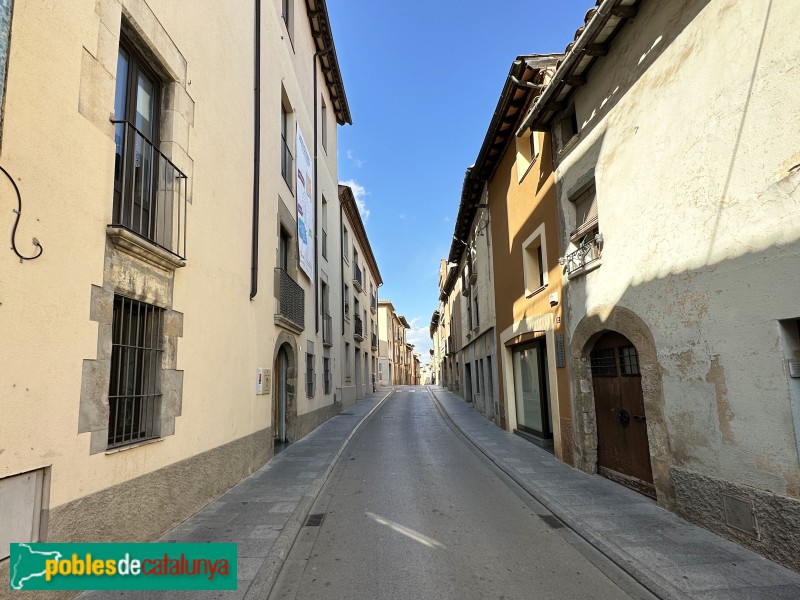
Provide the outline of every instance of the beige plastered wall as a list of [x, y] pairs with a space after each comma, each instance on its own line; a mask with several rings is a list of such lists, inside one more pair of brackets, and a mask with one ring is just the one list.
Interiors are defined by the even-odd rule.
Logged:
[[[281, 176], [280, 158], [280, 106], [281, 98], [291, 106], [292, 139], [289, 144], [296, 167], [298, 152], [295, 141], [295, 126], [299, 126], [313, 159], [314, 127], [314, 43], [303, 0], [292, 0], [293, 24], [291, 36], [281, 16], [282, 0], [273, 0], [261, 8], [266, 17], [262, 26], [262, 169], [269, 175], [261, 178], [261, 231], [264, 238], [260, 245], [260, 288], [266, 293], [258, 295], [264, 304], [263, 312], [270, 317], [278, 310], [277, 299], [272, 291], [273, 270], [278, 264], [277, 248], [279, 231], [274, 220], [279, 211], [278, 202], [282, 202], [294, 219], [293, 244], [297, 244], [297, 206], [295, 177], [291, 191]], [[330, 286], [330, 305], [333, 340], [342, 338], [341, 320], [334, 317], [341, 314], [341, 260], [342, 252], [340, 235], [341, 221], [338, 197], [337, 162], [337, 130], [333, 106], [319, 65], [317, 71], [317, 92], [328, 106], [327, 149], [323, 149], [321, 140], [318, 148], [317, 195], [317, 218], [322, 218], [321, 201], [323, 195], [328, 203], [328, 246], [327, 261], [318, 250], [316, 256], [320, 271]], [[324, 419], [333, 406], [334, 394], [323, 395], [323, 351], [321, 318], [316, 332], [314, 281], [297, 266], [294, 277], [305, 291], [305, 330], [296, 336], [298, 351], [297, 417], [316, 422]], [[306, 357], [309, 342], [313, 343], [316, 381], [314, 398], [308, 398], [305, 387]], [[326, 350], [330, 355], [334, 391], [341, 387], [343, 363], [339, 343]], [[283, 328], [273, 325], [271, 334], [259, 341], [270, 360], [264, 365], [274, 369], [274, 341]], [[310, 415], [319, 410], [319, 419]], [[317, 112], [322, 109], [317, 99]]]
[[[37, 235], [46, 251], [39, 260], [20, 264], [9, 250], [0, 253], [0, 324], [5, 351], [0, 366], [0, 395], [8, 413], [0, 422], [0, 477], [43, 467], [51, 467], [50, 510], [100, 492], [243, 440], [256, 440], [240, 450], [263, 462], [271, 453], [272, 395], [255, 395], [255, 367], [272, 368], [278, 329], [274, 324], [273, 268], [276, 264], [278, 193], [296, 216], [294, 197], [282, 193], [278, 148], [281, 84], [285, 87], [308, 143], [313, 144], [312, 43], [303, 1], [295, 0], [294, 49], [281, 31], [280, 2], [266, 3], [262, 11], [262, 68], [262, 154], [259, 294], [249, 301], [253, 117], [253, 4], [221, 4], [208, 0], [189, 4], [164, 0], [108, 0], [55, 3], [33, 0], [18, 6], [13, 18], [1, 161], [14, 175], [23, 193], [24, 213], [17, 236], [23, 251], [30, 250], [27, 241]], [[177, 369], [183, 373], [182, 409], [175, 421], [175, 433], [158, 442], [110, 454], [90, 454], [90, 433], [78, 434], [83, 361], [98, 357], [98, 323], [89, 319], [92, 286], [103, 286], [106, 227], [111, 220], [114, 143], [109, 117], [113, 110], [118, 34], [123, 11], [165, 52], [166, 64], [184, 67], [172, 74], [186, 92], [181, 124], [176, 127], [182, 146], [173, 150], [177, 166], [191, 174], [186, 267], [176, 270], [172, 287], [172, 308], [183, 315], [182, 335], [177, 342]], [[319, 185], [331, 205], [329, 231], [337, 231], [336, 130], [329, 96], [321, 75], [319, 88], [329, 108], [328, 152], [320, 151]], [[312, 284], [300, 280], [306, 291], [306, 330], [297, 343], [298, 350], [304, 353], [308, 339], [317, 340], [317, 373], [321, 383], [321, 331], [316, 339]], [[301, 393], [297, 407], [300, 415], [332, 406], [332, 396], [307, 399]], [[331, 256], [338, 256], [338, 236], [329, 236]], [[1, 220], [0, 236], [10, 236], [8, 219]], [[242, 476], [259, 464], [242, 464]], [[340, 310], [332, 289], [332, 311]]]

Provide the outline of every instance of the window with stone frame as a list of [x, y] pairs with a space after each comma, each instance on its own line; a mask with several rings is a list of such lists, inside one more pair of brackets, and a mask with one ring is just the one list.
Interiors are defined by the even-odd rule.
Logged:
[[164, 309], [116, 294], [114, 298], [112, 328], [111, 374], [108, 395], [109, 409], [108, 448], [114, 448], [159, 437], [161, 398], [161, 362], [163, 350], [162, 336]]

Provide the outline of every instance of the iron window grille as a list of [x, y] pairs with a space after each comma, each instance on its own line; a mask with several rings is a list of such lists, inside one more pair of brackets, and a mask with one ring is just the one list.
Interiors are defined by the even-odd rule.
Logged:
[[305, 320], [304, 290], [284, 269], [276, 268], [279, 281], [278, 314], [297, 326], [302, 330], [305, 326], [304, 318]]
[[161, 364], [163, 349], [162, 339], [163, 321], [163, 309], [121, 296], [115, 296], [113, 308], [111, 369], [109, 388], [109, 415], [108, 448], [114, 448], [158, 437], [158, 431], [161, 400]]
[[331, 392], [331, 379], [330, 362], [330, 358], [324, 356], [323, 361], [323, 374], [324, 394], [328, 396]]
[[576, 250], [559, 259], [559, 262], [562, 266], [565, 274], [570, 275], [580, 271], [602, 258], [602, 254], [603, 236], [596, 229], [582, 238]]
[[617, 368], [614, 348], [600, 348], [592, 351], [591, 356], [591, 369], [593, 377], [615, 377], [617, 374]]
[[314, 361], [314, 355], [307, 352], [306, 357], [306, 387], [307, 397], [313, 398], [315, 393], [315, 384]]
[[358, 337], [363, 339], [363, 325], [361, 317], [356, 314], [354, 316], [354, 336]]
[[112, 226], [124, 228], [183, 259], [186, 255], [186, 222], [188, 198], [188, 177], [136, 127], [126, 120], [112, 120], [116, 129], [115, 195], [112, 216]]

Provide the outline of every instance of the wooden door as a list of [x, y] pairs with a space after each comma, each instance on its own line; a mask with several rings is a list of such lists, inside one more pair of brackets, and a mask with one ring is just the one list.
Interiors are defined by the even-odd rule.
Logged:
[[614, 331], [603, 335], [596, 343], [591, 354], [591, 363], [598, 435], [598, 466], [601, 474], [640, 492], [655, 497], [643, 400], [638, 354], [633, 344], [624, 336]]

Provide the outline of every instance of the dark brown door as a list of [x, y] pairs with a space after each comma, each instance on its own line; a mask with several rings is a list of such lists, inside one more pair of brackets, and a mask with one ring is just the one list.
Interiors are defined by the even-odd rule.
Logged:
[[603, 335], [596, 343], [591, 354], [591, 363], [597, 423], [598, 447], [598, 466], [601, 474], [640, 492], [655, 497], [643, 400], [638, 354], [633, 344], [624, 336], [614, 331]]

